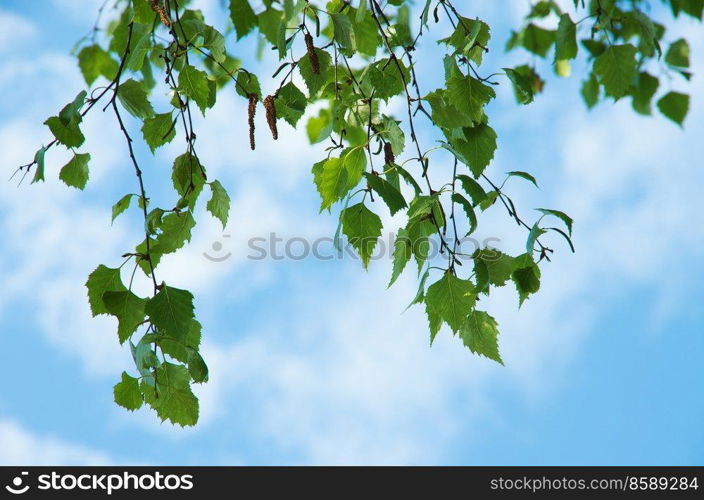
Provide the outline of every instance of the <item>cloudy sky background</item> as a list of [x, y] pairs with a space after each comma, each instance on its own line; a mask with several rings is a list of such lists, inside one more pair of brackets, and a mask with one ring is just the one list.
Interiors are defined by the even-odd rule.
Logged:
[[[248, 151], [245, 103], [228, 88], [206, 120], [197, 124], [198, 151], [211, 176], [222, 181], [234, 200], [227, 233], [204, 212], [189, 248], [165, 260], [158, 277], [195, 293], [212, 381], [200, 388], [201, 421], [195, 429], [172, 428], [144, 409], [130, 414], [112, 404], [112, 386], [131, 362], [128, 350], [119, 347], [112, 318], [91, 318], [82, 283], [99, 262], [111, 265], [140, 238], [137, 211], [110, 224], [110, 205], [136, 188], [122, 138], [110, 115], [91, 113], [84, 124], [92, 175], [84, 194], [64, 186], [57, 176], [68, 155], [57, 150], [47, 155], [47, 183], [0, 183], [1, 279], [0, 300], [0, 463], [298, 464], [307, 463], [514, 464], [701, 464], [704, 459], [702, 329], [704, 226], [700, 224], [704, 117], [704, 79], [697, 69], [704, 65], [704, 29], [694, 21], [682, 20], [665, 36], [671, 41], [686, 35], [694, 49], [695, 76], [690, 84], [675, 80], [664, 84], [693, 93], [691, 109], [684, 132], [665, 119], [636, 117], [626, 100], [587, 112], [578, 96], [579, 78], [549, 79], [546, 93], [530, 106], [518, 108], [506, 84], [499, 87], [490, 115], [501, 142], [490, 171], [496, 179], [508, 170], [527, 170], [538, 176], [541, 191], [517, 180], [508, 186], [523, 214], [538, 206], [563, 209], [575, 218], [576, 255], [561, 246], [552, 263], [543, 266], [542, 290], [520, 309], [511, 286], [492, 295], [488, 308], [500, 323], [504, 367], [472, 355], [445, 330], [429, 349], [426, 317], [420, 308], [402, 312], [418, 286], [412, 271], [387, 291], [390, 261], [375, 261], [366, 274], [357, 260], [249, 260], [247, 239], [275, 232], [282, 237], [330, 237], [335, 231], [336, 217], [321, 213], [309, 166], [323, 155], [286, 124], [277, 143], [259, 132], [257, 152]], [[98, 2], [93, 0], [0, 0], [0, 155], [7, 177], [51, 136], [41, 124], [84, 87], [70, 48], [92, 25]], [[474, 2], [462, 12], [489, 21], [494, 36], [486, 68], [498, 68], [527, 60], [528, 54], [503, 54], [508, 31], [529, 8], [526, 0]], [[173, 157], [183, 151], [177, 139], [153, 158], [143, 145], [137, 151], [145, 166], [148, 191], [171, 200], [165, 183]], [[519, 254], [525, 239], [498, 206], [485, 214], [479, 236], [500, 238], [499, 248]], [[219, 264], [203, 258], [216, 241], [233, 256]], [[430, 67], [441, 64], [431, 41], [416, 56]], [[209, 16], [219, 13], [218, 0], [195, 1]], [[249, 41], [234, 54], [250, 61], [253, 46]], [[433, 71], [425, 70], [423, 91], [434, 89]], [[384, 215], [386, 233], [404, 223]], [[430, 130], [420, 131], [425, 144], [433, 144]]]

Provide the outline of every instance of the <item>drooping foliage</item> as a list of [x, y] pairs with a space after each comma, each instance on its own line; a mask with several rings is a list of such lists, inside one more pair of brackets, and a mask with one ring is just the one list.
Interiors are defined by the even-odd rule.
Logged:
[[[511, 85], [518, 107], [532, 103], [546, 88], [547, 74], [570, 77], [571, 67], [587, 66], [580, 92], [588, 108], [604, 100], [630, 99], [637, 114], [652, 114], [654, 109], [681, 126], [689, 110], [689, 96], [682, 90], [691, 76], [688, 40], [670, 38], [662, 20], [702, 19], [704, 0], [587, 0], [533, 2], [521, 27], [511, 33], [505, 49], [525, 51], [527, 64], [505, 68], [485, 67], [486, 52], [500, 49], [505, 41], [493, 39], [490, 25], [472, 15], [472, 3], [453, 0], [329, 0], [228, 0], [223, 11], [228, 28], [221, 33], [187, 0], [105, 0], [93, 30], [77, 46], [77, 62], [88, 86], [45, 123], [54, 139], [37, 151], [32, 162], [17, 169], [34, 182], [44, 181], [48, 169], [69, 186], [83, 190], [90, 178], [91, 154], [84, 150], [83, 117], [94, 109], [110, 110], [124, 139], [125, 169], [119, 174], [134, 176], [135, 190], [113, 203], [112, 220], [133, 209], [143, 217], [143, 238], [128, 247], [119, 266], [100, 265], [86, 280], [91, 313], [115, 316], [119, 343], [130, 346], [134, 361], [113, 389], [116, 403], [131, 411], [148, 404], [160, 418], [182, 426], [197, 424], [199, 410], [190, 385], [208, 380], [208, 368], [200, 353], [201, 325], [196, 319], [192, 293], [170, 286], [158, 267], [163, 256], [177, 251], [190, 241], [199, 202], [226, 227], [231, 203], [225, 186], [209, 176], [199, 157], [193, 115], [209, 113], [222, 93], [235, 92], [246, 105], [249, 114], [232, 127], [248, 134], [252, 150], [258, 133], [271, 133], [275, 139], [286, 132], [283, 122], [305, 129], [312, 144], [327, 143], [325, 156], [312, 166], [312, 179], [320, 195], [322, 209], [339, 214], [339, 234], [345, 235], [367, 269], [382, 232], [381, 211], [405, 214], [405, 226], [396, 229], [390, 285], [404, 272], [419, 274], [419, 289], [412, 303], [426, 309], [431, 342], [445, 324], [471, 351], [500, 363], [497, 321], [482, 309], [494, 287], [514, 286], [521, 304], [540, 289], [540, 263], [551, 260], [551, 242], [563, 241], [572, 252], [572, 219], [560, 210], [539, 208], [533, 215], [521, 215], [506, 188], [509, 177], [538, 186], [534, 176], [518, 169], [497, 180], [488, 171], [500, 137], [486, 111], [500, 85]], [[487, 247], [465, 255], [457, 244], [480, 227], [483, 212], [494, 206], [504, 210], [526, 236], [525, 252], [512, 256]], [[152, 205], [142, 174], [143, 162], [133, 146], [143, 140], [153, 154], [161, 146], [180, 141], [184, 152], [175, 158], [168, 183], [173, 184], [173, 203], [160, 207]], [[260, 75], [242, 65], [242, 39], [258, 38], [261, 57], [280, 60], [274, 75]], [[421, 43], [439, 44], [445, 54], [441, 59], [420, 61], [414, 56]], [[142, 273], [151, 281], [151, 294], [139, 297], [132, 288], [135, 273]], [[74, 157], [64, 166], [52, 164], [50, 149], [69, 148]], [[444, 84], [428, 89], [421, 78], [429, 72], [441, 72]], [[424, 144], [417, 130], [422, 126], [434, 129], [438, 141]], [[254, 130], [256, 112], [263, 112], [270, 131]], [[430, 241], [438, 243], [442, 259], [429, 259]], [[155, 95], [169, 94], [169, 105], [158, 104]], [[305, 111], [316, 103], [318, 110], [303, 123]]]

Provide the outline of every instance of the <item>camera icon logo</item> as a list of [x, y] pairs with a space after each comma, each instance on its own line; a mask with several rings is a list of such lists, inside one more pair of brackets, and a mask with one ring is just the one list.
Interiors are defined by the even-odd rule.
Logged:
[[12, 481], [12, 485], [6, 485], [5, 487], [7, 491], [13, 494], [18, 495], [26, 493], [30, 489], [29, 485], [22, 486], [23, 484], [23, 476], [27, 476], [28, 472], [23, 471], [20, 476], [16, 476]]

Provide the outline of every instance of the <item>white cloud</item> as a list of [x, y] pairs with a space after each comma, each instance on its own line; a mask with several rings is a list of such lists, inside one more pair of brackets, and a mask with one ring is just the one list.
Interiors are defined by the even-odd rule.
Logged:
[[35, 25], [29, 20], [24, 17], [11, 12], [0, 9], [0, 53], [7, 51], [11, 51], [15, 46], [19, 46], [26, 43], [36, 37], [38, 31]]
[[109, 465], [112, 461], [110, 456], [103, 452], [69, 442], [53, 436], [39, 436], [29, 431], [23, 426], [12, 420], [5, 418], [0, 420], [0, 465], [6, 466], [35, 465], [49, 465], [53, 466], [68, 465]]

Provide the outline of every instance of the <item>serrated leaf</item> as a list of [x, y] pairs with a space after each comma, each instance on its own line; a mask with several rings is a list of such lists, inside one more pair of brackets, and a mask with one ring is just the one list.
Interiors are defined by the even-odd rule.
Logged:
[[128, 340], [145, 318], [145, 309], [146, 299], [141, 298], [130, 291], [109, 291], [105, 292], [102, 299], [108, 313], [114, 316], [118, 319], [118, 337], [121, 344]]
[[307, 101], [306, 97], [293, 82], [289, 82], [277, 92], [275, 102], [277, 118], [284, 118], [291, 126], [295, 127], [298, 122], [305, 112]]
[[519, 304], [522, 305], [525, 300], [532, 294], [536, 293], [540, 287], [540, 269], [534, 261], [531, 255], [527, 253], [515, 258], [513, 264], [513, 269], [511, 277], [519, 294]]
[[480, 122], [484, 114], [483, 108], [491, 99], [495, 97], [495, 93], [493, 89], [470, 76], [462, 76], [458, 69], [447, 81], [447, 90], [448, 100], [459, 112], [463, 113], [467, 116], [474, 122]]
[[400, 228], [394, 241], [393, 263], [392, 270], [392, 275], [389, 284], [387, 288], [391, 287], [401, 274], [412, 255], [413, 242], [411, 240], [408, 231], [404, 228]]
[[298, 68], [308, 90], [308, 94], [310, 98], [315, 97], [323, 87], [329, 79], [332, 71], [331, 64], [332, 59], [328, 52], [318, 48], [314, 48], [315, 52], [317, 56], [319, 64], [319, 71], [317, 74], [313, 71], [309, 55], [304, 55], [298, 62]]
[[504, 286], [506, 282], [511, 276], [514, 260], [513, 258], [495, 249], [484, 249], [476, 253], [474, 259], [475, 263], [482, 262], [487, 274], [486, 277], [487, 283], [496, 286]]
[[89, 176], [88, 162], [90, 161], [91, 156], [87, 153], [84, 154], [76, 153], [73, 157], [67, 164], [63, 166], [58, 177], [67, 185], [82, 190], [84, 189], [88, 180]]
[[178, 90], [184, 95], [195, 101], [202, 113], [205, 114], [205, 110], [209, 107], [210, 91], [207, 74], [203, 71], [199, 70], [188, 64], [183, 67], [179, 74], [178, 83]]
[[348, 189], [348, 177], [347, 170], [343, 162], [340, 158], [332, 157], [319, 165], [319, 172], [315, 177], [317, 187], [322, 199], [321, 211], [332, 206], [337, 201], [343, 198]]
[[167, 286], [163, 286], [155, 296], [149, 299], [145, 307], [145, 311], [151, 321], [158, 329], [163, 330], [170, 335], [177, 339], [184, 339], [188, 333], [191, 327], [191, 323], [194, 317], [193, 295], [188, 291]]
[[212, 215], [220, 220], [224, 229], [226, 227], [229, 215], [230, 205], [230, 199], [228, 193], [219, 181], [215, 180], [210, 183], [212, 195], [206, 206], [207, 209]]
[[488, 124], [480, 124], [473, 127], [463, 129], [463, 138], [457, 139], [451, 141], [454, 150], [460, 154], [460, 160], [467, 164], [475, 178], [479, 177], [490, 163], [494, 156], [495, 151], [497, 147], [497, 137], [495, 132]]
[[189, 153], [185, 153], [175, 159], [172, 170], [172, 180], [174, 188], [181, 197], [188, 199], [188, 207], [193, 210], [205, 183], [205, 180], [203, 172], [204, 168], [199, 162], [197, 158]]
[[152, 117], [145, 120], [141, 130], [144, 138], [153, 154], [157, 148], [171, 142], [175, 136], [176, 130], [172, 113], [157, 114]]
[[143, 396], [139, 387], [139, 379], [130, 376], [125, 372], [122, 373], [121, 381], [115, 385], [113, 390], [115, 403], [130, 411], [135, 411], [142, 407], [143, 403]]
[[347, 237], [349, 242], [358, 252], [366, 269], [376, 246], [382, 230], [382, 223], [380, 218], [374, 213], [369, 210], [362, 202], [351, 207], [345, 209], [341, 214], [343, 232]]
[[460, 182], [464, 191], [469, 195], [472, 201], [473, 206], [476, 206], [483, 202], [486, 199], [487, 195], [482, 186], [474, 179], [464, 174], [461, 174], [456, 177]]
[[108, 314], [109, 312], [103, 300], [103, 295], [107, 292], [118, 292], [127, 290], [122, 282], [119, 268], [109, 268], [103, 265], [99, 265], [89, 276], [85, 285], [87, 288], [89, 302], [93, 316], [101, 314]]
[[150, 118], [155, 114], [152, 106], [148, 99], [148, 95], [142, 84], [133, 79], [129, 79], [121, 83], [117, 93], [118, 98], [125, 109], [132, 115], [142, 120]]
[[68, 123], [64, 123], [58, 116], [52, 116], [45, 121], [45, 123], [49, 128], [56, 139], [62, 144], [71, 148], [76, 148], [81, 146], [84, 142], [85, 138], [80, 129], [78, 121], [72, 121]]
[[636, 72], [637, 64], [636, 57], [637, 49], [631, 44], [609, 46], [594, 62], [594, 73], [599, 77], [600, 81], [604, 87], [607, 95], [618, 99], [624, 96], [631, 85]]
[[472, 204], [463, 196], [459, 193], [453, 193], [451, 198], [453, 202], [457, 203], [461, 206], [465, 213], [469, 221], [470, 226], [467, 235], [471, 234], [477, 227], [477, 219]]
[[388, 207], [392, 216], [399, 211], [407, 207], [406, 201], [398, 190], [387, 181], [377, 175], [367, 173], [365, 176], [370, 188], [382, 198]]
[[162, 421], [168, 420], [174, 424], [185, 426], [192, 426], [197, 423], [199, 415], [199, 407], [198, 400], [193, 394], [190, 387], [191, 376], [187, 368], [181, 365], [165, 362], [156, 370], [155, 379], [156, 383], [154, 388], [150, 387], [143, 382], [141, 386], [146, 402], [155, 410]]
[[494, 318], [485, 312], [473, 310], [467, 317], [460, 330], [460, 335], [465, 346], [469, 348], [473, 353], [484, 356], [497, 362], [504, 365], [499, 353], [498, 342], [498, 326]]
[[250, 5], [249, 0], [230, 0], [230, 17], [234, 24], [238, 41], [252, 31], [257, 25], [257, 18]]
[[118, 69], [118, 63], [103, 49], [98, 45], [94, 44], [83, 48], [78, 55], [78, 64], [80, 69], [87, 84], [91, 86], [98, 77], [102, 76], [109, 80], [114, 78]]
[[476, 296], [472, 283], [468, 280], [464, 280], [457, 277], [452, 272], [445, 272], [442, 278], [430, 286], [425, 295], [425, 300], [428, 307], [437, 314], [442, 320], [448, 324], [454, 333], [459, 330], [466, 317], [472, 309], [476, 301]]
[[164, 217], [161, 223], [160, 228], [162, 232], [157, 236], [153, 249], [160, 254], [165, 254], [172, 253], [181, 248], [187, 242], [191, 240], [191, 232], [196, 223], [190, 211], [178, 213], [171, 213]]
[[352, 55], [356, 48], [356, 39], [354, 30], [352, 28], [352, 23], [348, 16], [342, 13], [333, 13], [330, 17], [332, 21], [333, 25], [335, 41], [339, 44], [342, 50], [348, 55]]

